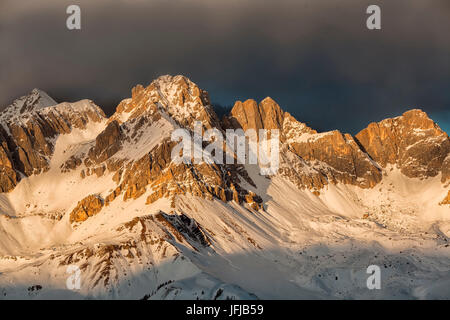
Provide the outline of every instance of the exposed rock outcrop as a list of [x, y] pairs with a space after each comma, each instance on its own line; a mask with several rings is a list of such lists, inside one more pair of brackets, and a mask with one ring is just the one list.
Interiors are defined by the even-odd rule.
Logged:
[[284, 113], [276, 102], [271, 97], [267, 97], [258, 104], [255, 100], [251, 99], [246, 100], [245, 102], [237, 101], [231, 111], [229, 116], [224, 118], [225, 126], [238, 129], [236, 128], [241, 128], [245, 131], [248, 129], [253, 129], [257, 131], [260, 129], [282, 129]]
[[336, 130], [323, 134], [318, 134], [305, 141], [293, 142], [290, 146], [295, 153], [303, 159], [309, 162], [315, 168], [326, 175], [329, 180], [335, 184], [339, 182], [347, 184], [353, 184], [361, 187], [368, 188], [375, 186], [381, 180], [382, 176], [381, 171], [359, 147], [351, 135], [342, 133]]
[[35, 88], [29, 94], [14, 100], [11, 105], [8, 106], [0, 111], [3, 113], [8, 113], [11, 115], [15, 115], [24, 114], [35, 111], [39, 109], [45, 108], [51, 106], [57, 105], [57, 102], [50, 97], [43, 91], [39, 89]]
[[443, 199], [443, 201], [439, 203], [442, 205], [450, 205], [450, 191], [449, 189], [447, 196]]
[[95, 195], [89, 195], [89, 196], [79, 201], [77, 205], [70, 214], [70, 222], [81, 222], [86, 220], [90, 217], [100, 212], [103, 206], [103, 202], [101, 198]]
[[[145, 88], [141, 86], [133, 88], [131, 98], [121, 102], [115, 114], [109, 120], [91, 101], [47, 106], [34, 97], [19, 102], [0, 115], [0, 192], [13, 190], [24, 179], [12, 194], [3, 195], [0, 225], [3, 234], [0, 256], [6, 277], [0, 277], [4, 288], [10, 289], [10, 280], [40, 277], [45, 282], [50, 276], [57, 290], [66, 285], [68, 265], [77, 265], [82, 272], [82, 287], [79, 293], [91, 298], [117, 297], [134, 298], [125, 287], [134, 288], [141, 298], [142, 288], [149, 291], [143, 298], [181, 298], [230, 297], [221, 289], [230, 290], [231, 286], [221, 287], [207, 268], [234, 251], [252, 255], [253, 264], [272, 262], [275, 270], [281, 266], [288, 271], [283, 280], [290, 294], [291, 267], [303, 264], [324, 280], [335, 297], [342, 298], [342, 290], [336, 287], [337, 274], [330, 267], [340, 270], [345, 259], [353, 251], [356, 258], [367, 255], [367, 241], [373, 238], [379, 262], [392, 264], [392, 252], [380, 253], [378, 243], [385, 242], [403, 248], [406, 234], [408, 243], [418, 244], [415, 261], [426, 260], [426, 264], [411, 265], [411, 259], [403, 259], [398, 274], [418, 270], [426, 276], [446, 264], [445, 259], [430, 261], [420, 258], [420, 252], [432, 247], [442, 251], [448, 246], [444, 221], [450, 205], [450, 159], [447, 135], [420, 111], [412, 110], [399, 117], [372, 124], [356, 137], [337, 131], [319, 133], [282, 110], [274, 100], [237, 102], [231, 113], [220, 122], [210, 108], [208, 94], [184, 77], [163, 76]], [[171, 141], [173, 130], [180, 129], [192, 137], [194, 120], [202, 121], [203, 129], [215, 127], [221, 132], [229, 128], [280, 130], [280, 168], [271, 176], [263, 176], [256, 165], [208, 163], [207, 157], [196, 163], [172, 161], [172, 153], [180, 141]], [[321, 254], [323, 246], [334, 247], [342, 242], [348, 251], [338, 250], [337, 255]], [[388, 169], [396, 165], [409, 179]], [[398, 293], [398, 278], [394, 277], [393, 297]], [[19, 293], [29, 286], [20, 284], [11, 292]], [[203, 295], [203, 283], [214, 291]], [[209, 142], [196, 144], [208, 156], [205, 149]], [[274, 243], [283, 250], [274, 255]], [[73, 223], [74, 233], [66, 228], [68, 222]], [[235, 268], [249, 267], [247, 260]], [[185, 289], [190, 290], [195, 281], [195, 290], [187, 295]], [[333, 184], [351, 184], [348, 188], [340, 185], [334, 189]], [[322, 280], [316, 289], [322, 293]], [[412, 278], [404, 278], [402, 282], [409, 283]], [[37, 292], [32, 283], [29, 291]], [[300, 297], [307, 291], [296, 291]], [[217, 147], [226, 147], [220, 140]], [[233, 264], [243, 259], [232, 259]], [[421, 182], [417, 178], [430, 180]]]
[[121, 141], [123, 137], [120, 126], [117, 120], [115, 120], [108, 123], [107, 127], [97, 136], [95, 144], [89, 151], [88, 156], [87, 162], [91, 161], [96, 164], [103, 162], [113, 156], [120, 149], [121, 145]]

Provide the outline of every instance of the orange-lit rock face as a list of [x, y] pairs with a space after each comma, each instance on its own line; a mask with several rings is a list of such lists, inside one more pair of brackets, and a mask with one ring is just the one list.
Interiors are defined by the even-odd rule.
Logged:
[[447, 195], [440, 204], [443, 205], [450, 205], [450, 190], [449, 190]]
[[77, 206], [74, 208], [70, 214], [70, 222], [81, 222], [86, 220], [90, 217], [100, 212], [103, 206], [102, 200], [97, 196], [93, 195], [89, 195], [89, 196], [85, 198], [78, 202]]
[[279, 106], [272, 98], [268, 97], [260, 102], [259, 107], [264, 129], [270, 130], [273, 129], [281, 129], [283, 124], [284, 117], [284, 113]]
[[234, 128], [242, 128], [244, 131], [248, 129], [253, 129], [257, 130], [262, 129], [281, 129], [283, 123], [284, 113], [275, 101], [269, 97], [267, 97], [258, 104], [255, 100], [251, 99], [244, 101], [246, 102], [237, 101], [232, 110], [229, 118]]
[[256, 100], [249, 99], [242, 103], [241, 101], [236, 102], [231, 112], [232, 119], [235, 120], [236, 125], [241, 127], [244, 131], [248, 129], [253, 129], [257, 130], [263, 128], [261, 116]]
[[442, 171], [441, 182], [444, 183], [448, 181], [450, 181], [450, 156], [446, 156], [448, 157], [443, 161], [442, 166]]
[[[250, 260], [253, 265], [273, 263], [274, 271], [281, 265], [287, 272], [284, 280], [289, 292], [297, 292], [303, 284], [290, 288], [292, 273], [299, 265], [310, 264], [313, 278], [324, 270], [342, 270], [342, 263], [366, 259], [369, 266], [374, 255], [366, 254], [371, 245], [382, 263], [392, 261], [392, 250], [380, 251], [379, 243], [389, 243], [394, 248], [405, 248], [405, 236], [417, 259], [397, 259], [402, 266], [397, 276], [407, 275], [404, 270], [420, 270], [433, 289], [433, 280], [428, 277], [435, 269], [447, 266], [444, 258], [431, 261], [426, 254], [431, 246], [444, 253], [447, 245], [442, 236], [450, 206], [448, 137], [422, 112], [413, 110], [400, 117], [372, 124], [356, 137], [336, 130], [320, 133], [298, 121], [269, 98], [257, 103], [252, 100], [237, 102], [231, 113], [220, 122], [210, 108], [205, 93], [185, 77], [165, 77], [155, 80], [149, 87], [135, 86], [129, 99], [123, 101], [110, 119], [105, 119], [100, 109], [88, 102], [35, 109], [31, 106], [19, 107], [28, 113], [0, 113], [0, 189], [13, 193], [1, 195], [0, 231], [4, 236], [0, 245], [1, 270], [0, 285], [6, 297], [14, 298], [16, 294], [39, 298], [23, 289], [29, 285], [46, 284], [51, 277], [58, 295], [67, 283], [67, 266], [76, 265], [82, 272], [82, 287], [87, 297], [132, 298], [125, 287], [137, 288], [135, 299], [216, 297], [219, 289], [229, 291], [232, 286], [217, 281], [208, 275], [213, 265], [215, 273], [221, 263], [232, 271], [248, 269]], [[279, 171], [271, 176], [262, 176], [257, 165], [221, 164], [203, 162], [181, 163], [172, 160], [172, 152], [180, 141], [171, 141], [171, 134], [176, 128], [192, 133], [192, 122], [202, 120], [203, 130], [211, 125], [222, 132], [229, 128], [280, 130]], [[324, 293], [322, 283], [338, 298], [343, 298], [334, 276], [324, 278], [317, 290]], [[207, 282], [212, 291], [205, 295], [196, 289], [187, 295], [182, 290]], [[28, 279], [33, 282], [21, 284], [10, 295], [10, 279]], [[398, 166], [404, 172], [428, 180], [408, 179], [390, 166]], [[400, 291], [396, 275], [392, 297]], [[250, 257], [238, 265], [241, 252]], [[340, 243], [336, 256], [328, 248], [335, 248]], [[399, 282], [411, 283], [410, 275]], [[419, 279], [421, 288], [426, 283]]]
[[402, 173], [409, 177], [419, 177], [423, 178], [437, 176], [441, 171], [443, 174], [443, 181], [448, 180], [449, 160], [445, 160], [450, 152], [450, 141], [448, 135], [439, 128], [425, 113], [420, 110], [410, 110], [399, 117], [392, 119], [387, 119], [377, 123], [373, 123], [356, 135], [357, 140], [372, 158], [384, 168], [389, 164], [396, 165], [401, 169]]
[[[311, 138], [305, 142], [295, 143], [291, 145], [296, 154], [312, 164], [317, 163], [318, 170], [326, 175], [331, 182], [335, 183], [339, 182], [347, 184], [353, 184], [366, 188], [375, 186], [381, 180], [382, 176], [381, 171], [372, 163], [368, 157], [359, 147], [351, 135], [347, 134], [343, 134], [338, 131], [332, 131], [332, 132]], [[325, 166], [320, 166], [320, 162], [326, 164]]]

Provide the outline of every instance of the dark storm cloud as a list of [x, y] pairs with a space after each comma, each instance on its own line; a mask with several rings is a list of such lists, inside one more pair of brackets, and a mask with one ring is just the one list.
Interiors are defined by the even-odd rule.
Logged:
[[[36, 87], [41, 88], [57, 99], [72, 101], [90, 97], [110, 114], [121, 99], [129, 96], [131, 88], [138, 83], [146, 84], [161, 74], [184, 74], [210, 92], [212, 100], [223, 105], [231, 105], [238, 99], [273, 97], [285, 109], [302, 121], [319, 130], [339, 129], [355, 133], [372, 121], [399, 114], [409, 108], [421, 107], [443, 126], [449, 125], [450, 95], [450, 36], [450, 1], [399, 0], [395, 1], [363, 0], [308, 0], [288, 1], [237, 0], [219, 1], [206, 0], [136, 1], [100, 0], [96, 1], [4, 0], [0, 6], [0, 106]], [[379, 4], [382, 9], [382, 31], [370, 31], [365, 28], [366, 9], [369, 4]], [[66, 9], [69, 4], [79, 4], [82, 10], [82, 31], [68, 31], [65, 26]]]

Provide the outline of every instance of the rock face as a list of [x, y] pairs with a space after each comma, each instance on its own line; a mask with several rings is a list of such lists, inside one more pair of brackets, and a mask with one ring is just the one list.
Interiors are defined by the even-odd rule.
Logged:
[[342, 133], [336, 130], [316, 137], [311, 138], [303, 142], [295, 142], [290, 145], [295, 153], [310, 163], [321, 172], [325, 174], [330, 181], [334, 184], [340, 182], [346, 184], [353, 184], [361, 187], [368, 188], [375, 186], [382, 179], [381, 171], [359, 147], [351, 135]]
[[255, 100], [249, 99], [242, 103], [241, 101], [237, 101], [231, 111], [230, 117], [228, 118], [232, 127], [237, 128], [241, 127], [244, 131], [248, 129], [253, 129], [257, 130], [262, 129], [280, 129], [282, 128], [284, 113], [276, 102], [268, 96], [258, 104]]
[[94, 195], [90, 195], [78, 202], [77, 206], [74, 208], [70, 214], [70, 222], [81, 222], [86, 220], [90, 217], [100, 212], [103, 206], [103, 202], [98, 196]]
[[107, 126], [101, 133], [97, 136], [95, 144], [89, 151], [88, 156], [88, 161], [91, 161], [97, 164], [102, 162], [108, 159], [118, 152], [121, 147], [121, 141], [123, 137], [120, 126], [117, 120], [112, 120]]
[[396, 118], [384, 120], [378, 123], [372, 123], [365, 129], [356, 135], [357, 140], [372, 158], [384, 168], [389, 164], [397, 166], [401, 171], [405, 175], [412, 178], [422, 178], [433, 177], [442, 172], [442, 179], [444, 183], [447, 180], [450, 160], [446, 160], [450, 152], [450, 140], [448, 135], [439, 128], [437, 124], [430, 119], [425, 112], [416, 109], [405, 112], [402, 116]]
[[51, 105], [55, 102], [40, 90], [33, 90], [29, 95], [14, 101], [12, 105], [4, 109], [0, 114], [0, 192], [6, 192], [12, 190], [20, 180], [21, 175], [28, 176], [47, 171], [49, 167], [49, 161], [53, 153], [55, 139], [58, 135], [69, 133], [73, 128], [85, 129], [88, 122], [101, 122], [105, 117], [103, 111], [92, 103], [92, 101], [84, 100], [74, 104], [64, 103], [55, 106]]
[[439, 204], [444, 205], [450, 205], [450, 189], [446, 197], [447, 198], [444, 198], [442, 202]]
[[[284, 162], [289, 164], [281, 167], [281, 171], [298, 185], [316, 190], [320, 189], [327, 183], [338, 183], [353, 184], [365, 188], [374, 187], [382, 178], [382, 168], [386, 168], [390, 164], [395, 165], [400, 168], [403, 174], [409, 177], [427, 178], [442, 174], [442, 183], [450, 179], [450, 141], [448, 135], [444, 132], [421, 110], [411, 110], [396, 118], [383, 120], [379, 123], [373, 123], [354, 137], [337, 131], [319, 133], [294, 119], [289, 113], [283, 112], [277, 104], [270, 98], [266, 98], [258, 104], [253, 99], [242, 102], [238, 101], [233, 108], [229, 117], [224, 118], [225, 127], [252, 129], [279, 129], [281, 133], [281, 139], [285, 152], [291, 152], [300, 158], [296, 159], [292, 156], [284, 157]], [[306, 166], [312, 170], [301, 170]], [[291, 167], [298, 167], [294, 171]]]

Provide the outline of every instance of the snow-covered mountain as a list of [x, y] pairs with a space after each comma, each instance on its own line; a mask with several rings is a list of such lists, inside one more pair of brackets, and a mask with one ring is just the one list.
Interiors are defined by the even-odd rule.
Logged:
[[[0, 114], [0, 298], [23, 298], [244, 299], [359, 298], [450, 298], [450, 138], [422, 110], [411, 110], [398, 117], [371, 124], [355, 136], [335, 131], [319, 133], [294, 118], [271, 99], [238, 101], [228, 115], [220, 120], [210, 105], [209, 94], [184, 76], [162, 76], [146, 87], [139, 85], [132, 90], [131, 98], [123, 100], [109, 119], [91, 100], [58, 104], [41, 91], [34, 90], [30, 95], [17, 100]], [[280, 133], [280, 170], [271, 176], [261, 175], [258, 166], [249, 164], [179, 163], [172, 161], [171, 153], [176, 144], [170, 137], [174, 129], [183, 128], [193, 132], [195, 121], [201, 121], [204, 130], [214, 128], [223, 133], [228, 129], [278, 129]], [[381, 267], [381, 290], [369, 290], [366, 284], [370, 264]], [[80, 270], [80, 288], [71, 290], [66, 285], [74, 267]]]
[[15, 114], [24, 114], [34, 110], [56, 105], [58, 103], [51, 98], [48, 94], [41, 90], [36, 88], [34, 88], [29, 94], [16, 99], [7, 107], [8, 111], [3, 113], [6, 115], [3, 117], [7, 117], [11, 118]]

